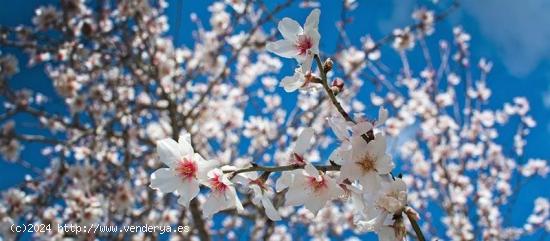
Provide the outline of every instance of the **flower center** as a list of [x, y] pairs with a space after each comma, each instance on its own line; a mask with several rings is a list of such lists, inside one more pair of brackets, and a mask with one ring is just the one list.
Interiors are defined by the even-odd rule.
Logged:
[[359, 161], [355, 163], [358, 164], [365, 173], [371, 171], [376, 171], [375, 166], [375, 161], [373, 157], [372, 156], [367, 154]]
[[177, 173], [182, 179], [187, 180], [192, 179], [190, 178], [195, 178], [197, 173], [198, 168], [196, 163], [190, 159], [184, 158], [177, 164], [176, 171]]
[[216, 192], [222, 193], [226, 191], [228, 189], [228, 185], [224, 183], [221, 179], [221, 175], [216, 174], [214, 177], [210, 178], [209, 182], [212, 190]]
[[313, 47], [313, 43], [312, 39], [308, 36], [304, 35], [300, 35], [295, 45], [298, 51], [299, 55], [303, 55], [307, 53], [307, 49], [308, 50]]
[[328, 187], [326, 180], [323, 176], [317, 177], [313, 177], [309, 176], [311, 177], [307, 177], [309, 186], [315, 191], [313, 192], [319, 192]]

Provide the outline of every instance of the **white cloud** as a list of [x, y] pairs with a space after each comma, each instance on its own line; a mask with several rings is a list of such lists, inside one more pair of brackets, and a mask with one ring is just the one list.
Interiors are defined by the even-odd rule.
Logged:
[[546, 91], [544, 91], [542, 95], [543, 99], [544, 106], [549, 109], [550, 109], [550, 83]]
[[[539, 66], [541, 62], [550, 60], [550, 1], [546, 0], [460, 0], [461, 7], [459, 11], [451, 16], [451, 22], [456, 25], [465, 25], [467, 31], [472, 32], [474, 27], [465, 24], [466, 21], [478, 24], [481, 36], [472, 35], [476, 38], [484, 38], [486, 43], [492, 45], [496, 50], [495, 56], [486, 56], [491, 59], [500, 58], [511, 74], [517, 77], [524, 77]], [[391, 5], [391, 11], [388, 18], [378, 21], [378, 27], [383, 32], [389, 32], [396, 27], [401, 27], [411, 23], [411, 13], [417, 5], [414, 0], [392, 0]]]
[[383, 19], [378, 21], [378, 26], [382, 33], [388, 33], [392, 32], [396, 28], [400, 28], [408, 25], [412, 23], [411, 15], [413, 10], [415, 6], [414, 1], [410, 1], [394, 0], [392, 4], [391, 11], [390, 15], [388, 19]]
[[464, 0], [462, 2], [464, 17], [472, 17], [479, 24], [479, 28], [485, 38], [496, 47], [498, 53], [511, 74], [521, 77], [528, 74], [539, 65], [542, 61], [550, 59], [550, 1], [544, 0], [527, 0], [523, 1], [513, 0]]

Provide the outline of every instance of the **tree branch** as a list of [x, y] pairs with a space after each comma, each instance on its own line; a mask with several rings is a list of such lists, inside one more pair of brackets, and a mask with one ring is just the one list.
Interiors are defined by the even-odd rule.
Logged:
[[407, 216], [416, 234], [419, 241], [425, 241], [425, 238], [420, 227], [419, 226], [416, 220], [412, 214], [408, 212], [404, 212]]
[[[260, 171], [267, 172], [281, 172], [295, 170], [299, 169], [303, 169], [303, 165], [298, 165], [292, 164], [294, 165], [276, 166], [258, 166], [258, 165], [243, 169], [235, 170], [227, 170], [223, 172], [226, 173], [231, 173], [234, 175], [241, 174], [239, 173], [254, 172]], [[320, 165], [314, 166], [317, 170], [326, 172], [327, 171], [339, 171], [341, 167], [340, 165], [334, 164], [332, 165]]]

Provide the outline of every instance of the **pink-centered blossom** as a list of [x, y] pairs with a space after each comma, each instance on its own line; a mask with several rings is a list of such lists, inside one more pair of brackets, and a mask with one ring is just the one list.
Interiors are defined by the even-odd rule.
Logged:
[[[314, 9], [307, 18], [303, 29], [299, 23], [292, 19], [288, 18], [283, 18], [278, 25], [278, 29], [283, 37], [284, 39], [268, 43], [266, 47], [267, 50], [285, 58], [294, 58], [301, 64], [306, 64], [305, 67], [310, 67], [313, 55], [319, 53], [319, 49], [318, 49], [320, 37], [318, 30], [320, 11], [319, 9]], [[310, 69], [304, 68], [304, 69], [308, 70]]]
[[308, 163], [303, 170], [300, 170], [300, 173], [295, 175], [293, 184], [289, 188], [286, 194], [286, 205], [296, 206], [303, 205], [310, 211], [315, 214], [322, 208], [323, 208], [328, 201], [335, 199], [344, 194], [343, 190], [336, 182], [333, 178], [323, 173], [320, 173], [312, 164]]
[[295, 58], [301, 66], [300, 70], [296, 70], [294, 75], [292, 76], [285, 77], [281, 83], [287, 92], [290, 92], [295, 90], [302, 86], [305, 82], [304, 74], [306, 74], [310, 71], [314, 55], [319, 54], [319, 46], [320, 36], [318, 29], [320, 10], [318, 9], [314, 9], [307, 18], [304, 27], [302, 28], [299, 23], [292, 19], [288, 18], [283, 18], [278, 25], [278, 29], [284, 39], [273, 42], [269, 42], [266, 46], [267, 50], [282, 57], [289, 58]]
[[266, 215], [270, 220], [277, 221], [282, 219], [277, 209], [272, 202], [271, 199], [274, 195], [273, 189], [265, 182], [267, 181], [261, 179], [255, 171], [251, 173], [245, 173], [235, 176], [234, 180], [238, 182], [244, 186], [249, 188], [252, 192], [252, 201], [254, 205], [263, 207]]
[[[314, 130], [311, 128], [305, 128], [300, 134], [297, 139], [294, 147], [290, 155], [290, 159], [287, 164], [299, 165], [302, 166], [308, 163], [304, 156], [305, 153], [310, 146], [311, 145], [311, 141], [314, 135]], [[295, 174], [301, 173], [301, 169], [289, 171], [282, 173], [280, 178], [276, 181], [276, 190], [281, 191], [286, 188], [293, 184]]]
[[157, 142], [157, 152], [161, 161], [169, 167], [165, 168], [160, 168], [151, 175], [151, 188], [157, 189], [164, 193], [176, 192], [179, 196], [178, 203], [188, 207], [191, 200], [196, 197], [200, 190], [199, 186], [201, 182], [207, 179], [206, 175], [216, 164], [216, 162], [204, 160], [202, 156], [194, 152], [193, 148], [190, 143], [190, 134], [180, 136], [178, 142], [169, 138], [161, 140]]
[[211, 191], [206, 200], [203, 206], [203, 213], [206, 217], [210, 217], [214, 214], [225, 209], [236, 208], [238, 212], [244, 209], [239, 199], [235, 188], [233, 183], [229, 180], [227, 174], [224, 174], [222, 170], [216, 168], [207, 173], [208, 179], [205, 184], [211, 189]]

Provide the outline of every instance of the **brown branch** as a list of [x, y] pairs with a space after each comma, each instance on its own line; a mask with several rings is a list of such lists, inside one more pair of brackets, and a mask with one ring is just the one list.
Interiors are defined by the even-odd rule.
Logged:
[[[257, 165], [250, 167], [242, 169], [236, 170], [227, 170], [223, 172], [226, 173], [231, 173], [232, 175], [236, 175], [241, 173], [252, 172], [262, 171], [263, 172], [279, 172], [290, 171], [299, 169], [303, 169], [303, 165], [296, 165], [292, 164], [294, 165], [276, 166], [261, 166]], [[341, 167], [342, 166], [335, 164], [331, 164], [333, 165], [318, 165], [314, 167], [319, 170], [324, 172], [331, 171], [339, 171]]]
[[420, 227], [419, 226], [415, 218], [412, 213], [406, 212], [405, 212], [416, 234], [419, 241], [425, 241], [425, 238]]
[[[345, 120], [351, 122], [355, 124], [356, 123], [344, 109], [337, 99], [333, 92], [328, 85], [327, 74], [328, 71], [324, 69], [322, 62], [319, 56], [320, 55], [315, 55], [314, 57], [317, 63], [319, 69], [321, 73], [321, 83], [326, 93], [329, 97], [332, 103]], [[372, 130], [370, 130], [365, 134], [361, 134], [361, 136], [367, 143], [374, 139], [374, 134]]]
[[315, 55], [314, 57], [317, 63], [319, 69], [321, 73], [321, 83], [325, 91], [329, 97], [332, 103], [345, 120], [351, 122], [356, 123], [343, 108], [342, 106], [336, 98], [336, 97], [333, 92], [328, 85], [327, 74], [323, 67], [323, 64], [320, 59], [319, 55]]

